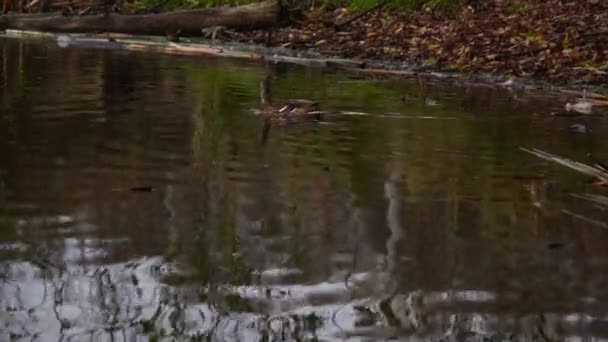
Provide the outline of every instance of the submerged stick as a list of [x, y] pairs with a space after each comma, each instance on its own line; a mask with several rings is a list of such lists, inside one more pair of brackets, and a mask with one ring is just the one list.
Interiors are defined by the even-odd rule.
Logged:
[[590, 176], [598, 178], [602, 184], [608, 183], [608, 175], [605, 171], [586, 164], [571, 160], [571, 159], [560, 157], [543, 151], [538, 149], [529, 149], [521, 147], [519, 148], [524, 151], [546, 160], [554, 162]]

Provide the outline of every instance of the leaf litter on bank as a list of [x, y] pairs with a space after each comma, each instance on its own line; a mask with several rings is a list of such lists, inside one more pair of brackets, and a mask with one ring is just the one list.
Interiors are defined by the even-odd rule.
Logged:
[[476, 7], [462, 6], [458, 12], [448, 13], [426, 7], [414, 12], [383, 8], [378, 10], [378, 14], [369, 14], [342, 26], [338, 25], [358, 15], [345, 8], [330, 11], [320, 10], [309, 12], [302, 20], [287, 27], [274, 29], [269, 43], [267, 30], [258, 30], [231, 35], [228, 39], [293, 48], [300, 50], [313, 50], [327, 55], [368, 60], [379, 60], [402, 63], [406, 65], [468, 73], [486, 73], [494, 75], [535, 78], [586, 84], [602, 84], [608, 80], [608, 1], [585, 0], [573, 1], [491, 0], [478, 3]]

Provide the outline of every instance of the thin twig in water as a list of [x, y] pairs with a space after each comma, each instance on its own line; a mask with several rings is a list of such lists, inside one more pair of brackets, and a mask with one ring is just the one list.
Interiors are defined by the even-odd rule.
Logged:
[[573, 197], [590, 201], [597, 204], [603, 205], [608, 207], [608, 197], [599, 195], [589, 194], [571, 194]]
[[[359, 246], [359, 229], [357, 229], [357, 234], [355, 234], [355, 242], [353, 250], [353, 257], [351, 265], [351, 269], [347, 273], [344, 280], [345, 288], [350, 291], [351, 298], [351, 302], [353, 298], [353, 293], [354, 289], [350, 288], [349, 283], [348, 285], [350, 279], [352, 275], [356, 270], [357, 266], [357, 258]], [[334, 325], [341, 331], [341, 333], [345, 334], [345, 330], [341, 327], [337, 321], [337, 316], [340, 311], [350, 303], [348, 302], [344, 303], [332, 312], [331, 320]], [[358, 216], [358, 211], [353, 214]], [[359, 228], [358, 224], [356, 228]]]
[[529, 149], [520, 147], [520, 149], [531, 154], [535, 155], [540, 158], [557, 163], [575, 170], [580, 172], [597, 178], [603, 183], [608, 183], [608, 174], [604, 171], [588, 165], [575, 161], [548, 153], [538, 149]]
[[607, 224], [602, 221], [591, 219], [581, 215], [572, 212], [566, 209], [562, 209], [562, 212], [574, 218], [579, 219], [586, 222], [597, 226], [601, 228], [608, 229], [608, 224]]

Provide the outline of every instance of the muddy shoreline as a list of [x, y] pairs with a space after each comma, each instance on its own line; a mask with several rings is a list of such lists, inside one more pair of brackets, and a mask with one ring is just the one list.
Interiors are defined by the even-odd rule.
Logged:
[[[563, 104], [564, 112], [556, 115], [600, 114], [608, 111], [608, 88], [605, 83], [582, 83], [536, 77], [517, 77], [500, 74], [493, 74], [481, 71], [475, 72], [443, 71], [438, 67], [413, 67], [389, 60], [343, 58], [339, 56], [328, 56], [313, 50], [302, 50], [280, 46], [269, 47], [259, 44], [242, 43], [239, 39], [227, 40], [224, 35], [218, 39], [213, 40], [197, 38], [180, 38], [178, 42], [168, 41], [166, 37], [140, 36], [121, 34], [61, 34], [29, 31], [7, 30], [4, 37], [9, 38], [42, 40], [51, 41], [63, 47], [73, 46], [87, 48], [139, 51], [186, 56], [201, 56], [236, 59], [278, 64], [282, 63], [302, 65], [308, 67], [345, 71], [367, 79], [413, 79], [422, 82], [439, 82], [450, 86], [532, 91], [537, 91], [557, 94]], [[585, 108], [581, 111], [577, 109], [582, 102]]]
[[[423, 8], [413, 12], [382, 7], [369, 11], [352, 11], [346, 8], [309, 10], [285, 25], [268, 29], [237, 30], [218, 26], [201, 30], [206, 39], [181, 37], [177, 34], [168, 34], [164, 37], [110, 34], [75, 34], [69, 36], [78, 38], [73, 44], [86, 43], [83, 39], [91, 39], [102, 45], [108, 40], [121, 48], [151, 50], [167, 53], [216, 56], [300, 64], [315, 67], [332, 67], [344, 69], [371, 77], [419, 78], [428, 77], [461, 83], [514, 88], [529, 88], [590, 90], [605, 94], [608, 82], [608, 2], [592, 0], [570, 2], [551, 0], [543, 2], [490, 0], [474, 6], [461, 6], [456, 9]], [[34, 32], [20, 30], [12, 36], [37, 36]]]
[[570, 96], [582, 96], [583, 91], [595, 94], [595, 98], [608, 100], [608, 87], [604, 84], [578, 84], [571, 82], [554, 82], [541, 78], [519, 78], [503, 75], [498, 75], [481, 72], [473, 73], [465, 73], [454, 71], [443, 71], [430, 68], [407, 67], [402, 64], [384, 60], [361, 60], [322, 55], [318, 52], [309, 50], [305, 51], [280, 47], [268, 47], [258, 44], [243, 43], [236, 40], [213, 40], [197, 38], [181, 38], [179, 42], [169, 42], [165, 37], [137, 36], [122, 34], [60, 34], [44, 32], [8, 30], [1, 37], [12, 39], [18, 39], [52, 41], [63, 47], [72, 46], [88, 48], [129, 50], [188, 56], [203, 56], [257, 61], [269, 63], [281, 63], [301, 65], [307, 67], [343, 70], [365, 78], [374, 79], [421, 79], [440, 82], [460, 87], [474, 87], [528, 90], [539, 90], [551, 92], [561, 92]]

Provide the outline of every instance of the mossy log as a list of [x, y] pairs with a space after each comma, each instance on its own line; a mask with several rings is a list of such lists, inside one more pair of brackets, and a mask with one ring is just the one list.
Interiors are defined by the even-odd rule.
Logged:
[[133, 15], [107, 14], [84, 16], [65, 16], [56, 14], [45, 16], [10, 15], [0, 16], [0, 30], [12, 29], [51, 32], [80, 33], [97, 33], [108, 32], [141, 35], [165, 35], [179, 32], [183, 35], [192, 36], [199, 36], [203, 34], [202, 29], [219, 26], [243, 30], [267, 27], [276, 25], [280, 22], [282, 12], [279, 0], [269, 0], [263, 2], [233, 7], [224, 7], [195, 10], [184, 10], [155, 14]]

